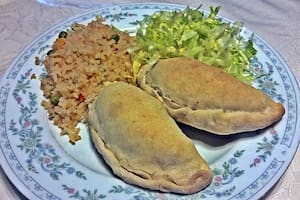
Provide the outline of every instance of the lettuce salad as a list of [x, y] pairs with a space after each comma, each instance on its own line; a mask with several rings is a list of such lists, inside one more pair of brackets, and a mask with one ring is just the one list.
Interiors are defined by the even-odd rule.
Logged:
[[136, 44], [132, 50], [133, 60], [133, 70], [135, 77], [142, 65], [156, 63], [159, 59], [163, 59], [181, 56], [190, 57], [212, 66], [220, 67], [226, 72], [244, 82], [250, 83], [256, 78], [256, 74], [252, 69], [250, 65], [250, 60], [257, 52], [253, 45], [252, 37], [247, 41], [242, 38], [241, 33], [243, 27], [242, 23], [231, 23], [222, 21], [217, 15], [221, 7], [210, 7], [210, 13], [207, 15], [198, 9], [192, 9], [188, 7], [186, 9], [178, 11], [161, 11], [145, 18], [139, 24], [136, 35]]

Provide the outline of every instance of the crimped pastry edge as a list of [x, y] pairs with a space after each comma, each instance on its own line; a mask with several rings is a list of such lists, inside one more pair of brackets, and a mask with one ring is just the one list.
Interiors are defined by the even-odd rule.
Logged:
[[122, 178], [126, 182], [132, 184], [149, 189], [162, 191], [163, 192], [168, 192], [184, 194], [190, 194], [198, 192], [202, 190], [206, 187], [211, 183], [212, 175], [209, 171], [205, 170], [198, 170], [196, 175], [201, 174], [197, 179], [195, 183], [190, 185], [178, 185], [173, 182], [169, 182], [165, 180], [156, 180], [146, 179], [131, 172], [122, 166], [111, 150], [107, 148], [104, 142], [95, 129], [90, 128], [90, 133], [94, 144], [97, 150], [103, 157], [105, 161], [111, 168], [114, 174]]
[[[202, 109], [194, 110], [190, 108], [186, 105], [181, 105], [177, 103], [170, 97], [164, 96], [157, 86], [148, 84], [146, 80], [148, 72], [158, 63], [154, 63], [150, 65], [150, 64], [142, 66], [137, 77], [137, 82], [140, 88], [144, 90], [148, 93], [160, 100], [165, 106], [170, 115], [177, 121], [201, 130], [207, 131], [214, 134], [221, 135], [227, 135], [245, 132], [253, 131], [265, 128], [275, 123], [281, 119], [285, 112], [284, 107], [279, 103], [275, 103], [274, 109], [268, 107], [262, 112], [236, 111], [226, 111], [222, 109]], [[270, 116], [267, 119], [266, 116]]]

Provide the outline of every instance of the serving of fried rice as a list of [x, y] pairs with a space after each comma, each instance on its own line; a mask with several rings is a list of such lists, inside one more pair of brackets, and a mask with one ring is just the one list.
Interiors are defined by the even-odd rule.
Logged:
[[61, 129], [61, 135], [68, 135], [70, 143], [74, 144], [81, 139], [80, 134], [80, 130], [77, 126], [79, 122], [84, 122], [87, 116], [88, 106], [94, 100], [101, 90], [106, 82], [121, 81], [129, 83], [133, 83], [132, 64], [128, 50], [134, 40], [128, 33], [119, 31], [113, 27], [103, 24], [102, 17], [98, 17], [87, 25], [77, 24], [73, 24], [70, 30], [62, 31], [53, 44], [52, 49], [48, 53], [44, 61], [47, 73], [46, 77], [41, 80], [41, 88], [44, 94], [45, 98], [42, 103], [43, 107], [48, 111], [49, 119]]

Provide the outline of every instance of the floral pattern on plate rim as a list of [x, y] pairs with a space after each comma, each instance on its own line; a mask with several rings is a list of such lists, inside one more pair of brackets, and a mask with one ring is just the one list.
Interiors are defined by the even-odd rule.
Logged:
[[[42, 136], [43, 128], [40, 124], [39, 120], [33, 117], [38, 110], [39, 103], [37, 100], [37, 95], [31, 92], [30, 81], [36, 77], [35, 73], [32, 73], [32, 69], [30, 69], [24, 74], [22, 74], [15, 87], [12, 93], [14, 98], [19, 106], [20, 115], [17, 121], [13, 120], [10, 121], [10, 125], [8, 130], [12, 132], [12, 135], [18, 136], [21, 143], [16, 146], [24, 152], [28, 156], [26, 160], [27, 166], [27, 170], [35, 173], [39, 173], [39, 171], [35, 165], [39, 165], [44, 172], [49, 174], [52, 179], [58, 180], [60, 175], [61, 177], [65, 171], [68, 174], [75, 174], [79, 178], [86, 180], [86, 178], [83, 172], [77, 170], [68, 163], [64, 162], [60, 162], [61, 158], [56, 152], [54, 147], [50, 143], [44, 142]], [[29, 99], [28, 105], [22, 103], [22, 99]]]
[[[42, 130], [34, 120], [21, 120], [19, 124], [22, 129], [16, 130], [16, 122], [6, 118], [6, 110], [7, 100], [13, 88], [12, 83], [6, 83], [6, 85], [2, 85], [0, 91], [0, 120], [1, 126], [0, 130], [1, 138], [1, 149], [6, 157], [6, 161], [11, 163], [11, 167], [16, 174], [24, 183], [28, 183], [33, 193], [37, 195], [40, 193], [46, 194], [47, 199], [56, 199], [55, 195], [44, 188], [37, 182], [19, 161], [15, 153], [8, 138], [8, 134], [14, 134], [22, 139], [23, 135], [16, 134], [21, 130], [26, 131], [29, 126], [35, 126], [37, 133]], [[293, 138], [295, 137], [296, 119], [296, 109], [295, 86], [292, 84], [291, 79], [283, 62], [263, 40], [255, 35], [254, 42], [258, 47], [268, 58], [271, 61], [264, 63], [268, 69], [273, 68], [278, 72], [283, 82], [283, 86], [286, 92], [287, 118], [287, 123], [283, 135], [272, 129], [270, 133], [275, 141], [270, 143], [274, 146], [279, 144], [286, 147], [282, 152], [283, 155], [292, 145]], [[48, 33], [43, 35], [38, 39], [18, 57], [7, 75], [6, 79], [16, 80], [23, 77], [19, 73], [25, 66], [26, 62], [28, 62], [35, 52], [49, 40], [55, 36], [61, 29], [65, 29], [72, 21], [82, 21], [92, 19], [97, 15], [107, 15], [114, 19], [112, 13], [114, 9], [120, 7], [114, 7], [111, 9], [101, 9], [97, 12], [92, 12], [83, 16], [68, 21], [62, 26], [51, 29]], [[230, 197], [234, 199], [241, 199], [250, 197], [270, 182], [273, 176], [277, 174], [286, 161], [280, 161], [273, 157], [271, 161], [264, 165], [266, 167], [256, 180], [237, 193], [232, 195], [232, 193], [236, 187], [231, 185], [231, 189], [224, 189], [222, 193], [218, 192], [208, 193], [206, 189], [201, 193], [191, 195], [191, 199], [201, 196], [215, 193], [215, 197]], [[106, 195], [102, 194], [97, 195], [98, 190], [81, 189], [85, 196], [80, 193], [75, 194], [76, 198], [80, 196], [84, 199], [93, 199], [90, 197], [105, 198], [109, 195], [123, 193], [134, 195], [134, 199], [154, 199], [153, 193], [149, 193], [131, 186], [127, 186], [113, 185]], [[181, 6], [177, 6], [165, 4], [137, 4], [135, 5], [125, 5], [121, 6], [121, 10], [126, 12], [127, 14], [120, 13], [117, 21], [127, 20], [129, 12], [134, 14], [129, 17], [139, 17], [133, 13], [140, 9], [171, 10], [182, 8]], [[223, 163], [223, 167], [229, 174], [229, 167], [235, 165], [237, 161], [236, 154], [241, 156], [246, 150], [242, 149], [234, 153], [232, 158]], [[214, 177], [214, 182], [209, 188], [216, 186], [220, 187], [225, 179], [217, 173]], [[272, 80], [272, 75], [269, 79], [261, 80], [261, 86], [266, 85], [266, 80], [268, 86], [281, 86], [276, 81]], [[25, 85], [24, 90], [29, 90], [30, 96], [27, 108], [34, 104], [35, 96], [34, 92], [30, 92], [30, 88]], [[257, 142], [257, 153], [264, 149], [264, 143], [269, 143], [268, 139], [264, 138], [262, 142]], [[270, 87], [269, 93], [279, 100], [283, 102], [285, 99]], [[75, 188], [70, 187], [66, 184], [62, 184], [63, 189], [69, 193], [78, 192]], [[155, 198], [164, 199], [168, 199], [168, 194], [155, 193]], [[68, 174], [73, 174], [76, 170], [68, 165], [64, 168]], [[234, 177], [243, 176], [245, 169], [237, 169], [239, 175]], [[21, 95], [15, 95], [15, 99], [19, 106], [20, 104]], [[55, 150], [51, 148], [51, 144], [46, 148], [52, 155]], [[271, 156], [270, 149], [262, 153]], [[29, 152], [30, 151], [20, 145], [19, 148]], [[41, 162], [46, 160], [51, 161], [51, 159], [40, 159]], [[6, 130], [7, 123], [11, 129]], [[35, 116], [32, 112], [30, 116]], [[87, 179], [83, 174], [83, 179]], [[135, 22], [129, 22], [130, 25]], [[257, 156], [261, 158], [259, 153]], [[27, 164], [30, 163], [30, 158]]]

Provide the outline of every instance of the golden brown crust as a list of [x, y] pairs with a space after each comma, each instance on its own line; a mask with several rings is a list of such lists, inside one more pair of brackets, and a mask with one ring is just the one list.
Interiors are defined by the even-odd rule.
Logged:
[[144, 66], [141, 70], [138, 76], [138, 82], [141, 88], [158, 98], [163, 102], [171, 116], [177, 120], [197, 128], [205, 130], [218, 134], [229, 134], [256, 130], [266, 127], [279, 120], [283, 115], [285, 111], [282, 105], [273, 101], [273, 100], [262, 92], [232, 77], [218, 68], [209, 66], [192, 59], [182, 57], [163, 60], [152, 66]]
[[212, 176], [211, 172], [207, 164], [201, 157], [197, 151], [191, 140], [184, 135], [159, 101], [138, 88], [124, 83], [114, 83], [105, 88], [101, 93], [95, 102], [90, 108], [88, 120], [92, 138], [95, 145], [106, 161], [111, 167], [114, 173], [128, 183], [135, 184], [146, 188], [164, 191], [165, 192], [173, 192], [187, 194], [197, 192], [204, 188], [210, 183]]

